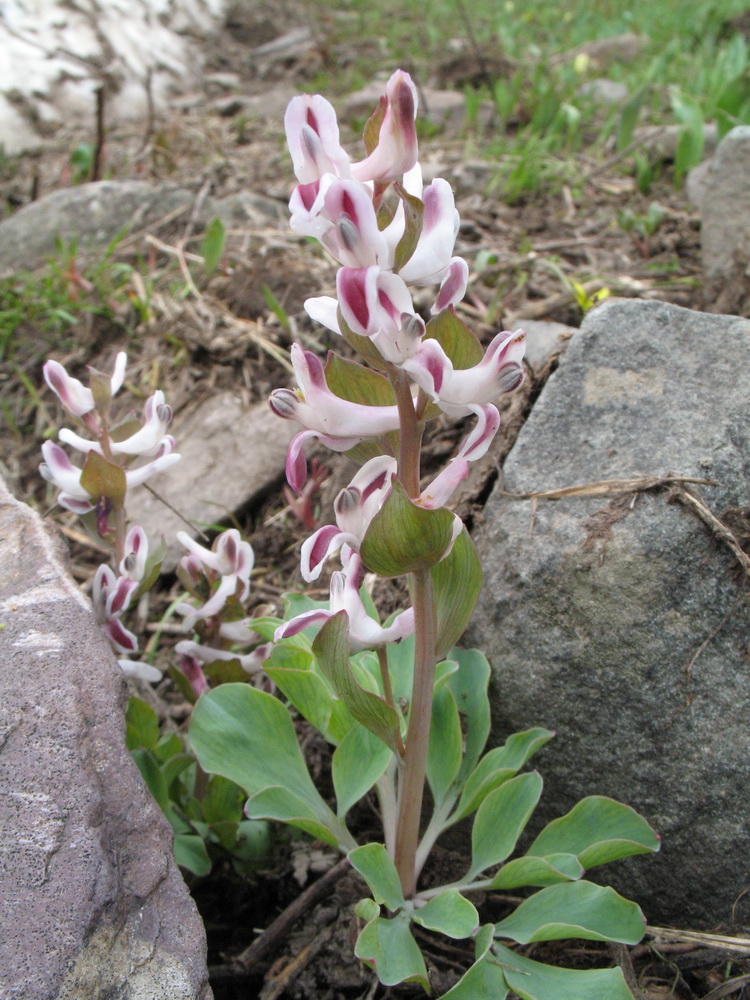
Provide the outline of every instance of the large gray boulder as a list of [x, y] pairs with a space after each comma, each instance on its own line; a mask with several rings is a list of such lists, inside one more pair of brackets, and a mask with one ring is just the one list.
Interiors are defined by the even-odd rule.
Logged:
[[173, 858], [170, 826], [147, 791], [124, 743], [124, 687], [121, 672], [82, 595], [66, 575], [60, 552], [37, 515], [11, 497], [0, 480], [0, 641], [3, 650], [0, 685], [0, 998], [8, 1000], [210, 1000], [203, 926]]
[[[45, 259], [59, 257], [57, 246], [59, 240], [66, 249], [74, 242], [79, 251], [101, 255], [113, 242], [145, 230], [158, 230], [170, 223], [182, 232], [196, 205], [196, 191], [170, 184], [154, 185], [144, 181], [108, 181], [93, 182], [57, 190], [25, 206], [6, 219], [0, 221], [0, 277], [26, 268], [33, 269], [44, 263]], [[207, 197], [200, 204], [194, 230], [198, 233], [212, 217], [219, 216], [227, 229], [236, 228], [250, 229], [273, 225], [286, 215], [284, 206], [269, 197], [247, 191], [241, 191], [222, 199]]]
[[706, 306], [715, 312], [746, 314], [750, 308], [750, 176], [746, 167], [750, 156], [750, 125], [736, 126], [722, 139], [711, 161], [704, 180], [701, 198], [702, 226], [701, 230], [702, 256], [705, 273], [704, 297]]
[[507, 461], [476, 538], [485, 570], [485, 584], [467, 641], [486, 650], [494, 665], [493, 718], [498, 742], [511, 732], [541, 724], [559, 733], [536, 761], [546, 780], [544, 819], [563, 814], [586, 794], [607, 794], [630, 804], [646, 816], [663, 837], [662, 853], [594, 871], [642, 904], [650, 923], [712, 926], [748, 921], [750, 894], [740, 897], [750, 884], [750, 617], [746, 580], [730, 552], [684, 504], [671, 501], [668, 489], [628, 495], [530, 501], [505, 495], [560, 488], [592, 481], [672, 472], [716, 479], [721, 485], [700, 487], [703, 498], [715, 514], [750, 501], [750, 322], [732, 317], [701, 314], [666, 304], [613, 300], [597, 308], [573, 337], [559, 367], [544, 388]]

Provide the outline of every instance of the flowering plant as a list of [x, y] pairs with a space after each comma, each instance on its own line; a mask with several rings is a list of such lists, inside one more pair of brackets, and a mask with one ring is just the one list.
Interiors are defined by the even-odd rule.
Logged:
[[[204, 770], [235, 780], [248, 793], [246, 816], [284, 821], [344, 851], [372, 893], [355, 910], [363, 925], [354, 950], [387, 985], [415, 980], [431, 991], [427, 969], [412, 930], [417, 925], [456, 939], [473, 938], [476, 961], [446, 996], [458, 1000], [514, 993], [527, 1000], [623, 1000], [631, 996], [619, 969], [588, 971], [555, 969], [520, 955], [514, 945], [570, 937], [636, 943], [645, 929], [640, 908], [613, 891], [581, 878], [589, 866], [660, 848], [658, 838], [637, 812], [610, 799], [593, 795], [544, 828], [521, 856], [509, 861], [542, 793], [541, 776], [520, 769], [554, 734], [538, 728], [511, 736], [504, 745], [483, 753], [489, 731], [488, 664], [481, 652], [456, 648], [481, 588], [481, 565], [465, 527], [448, 506], [470, 463], [486, 453], [501, 420], [493, 399], [523, 382], [524, 331], [500, 332], [485, 349], [455, 312], [467, 286], [468, 266], [452, 253], [459, 222], [450, 186], [442, 179], [423, 184], [416, 137], [417, 92], [407, 73], [397, 71], [364, 131], [365, 156], [353, 163], [341, 145], [335, 111], [322, 96], [297, 96], [289, 105], [284, 124], [298, 183], [289, 202], [294, 232], [317, 238], [339, 265], [335, 296], [310, 298], [306, 312], [353, 348], [364, 364], [330, 353], [325, 363], [297, 344], [291, 349], [297, 389], [276, 389], [269, 402], [274, 412], [301, 425], [289, 448], [286, 471], [291, 489], [301, 492], [308, 472], [303, 447], [312, 437], [361, 465], [334, 503], [335, 523], [319, 528], [301, 547], [301, 572], [306, 581], [318, 579], [329, 559], [339, 558], [325, 607], [296, 597], [285, 620], [254, 618], [251, 628], [268, 646], [264, 670], [285, 697], [334, 747], [332, 766], [336, 811], [316, 791], [301, 753], [289, 713], [278, 698], [251, 685], [224, 684], [199, 698], [191, 723], [191, 742]], [[438, 836], [455, 824], [472, 816], [471, 859], [462, 878], [438, 887], [420, 885], [420, 876]], [[454, 456], [431, 481], [423, 485], [420, 458], [424, 428], [441, 413], [473, 421]], [[363, 585], [367, 570], [386, 578], [407, 576], [411, 606], [383, 622]], [[467, 894], [479, 890], [516, 890], [522, 886], [539, 889], [497, 924], [483, 924]], [[345, 822], [350, 809], [374, 788], [383, 829], [382, 841], [359, 845]], [[428, 320], [416, 310], [409, 287], [436, 288]], [[424, 785], [430, 790], [431, 816], [422, 828]]]

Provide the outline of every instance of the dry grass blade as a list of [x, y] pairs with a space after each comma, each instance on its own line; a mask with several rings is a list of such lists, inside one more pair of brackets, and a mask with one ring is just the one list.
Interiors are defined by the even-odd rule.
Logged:
[[744, 956], [750, 956], [750, 938], [735, 937], [696, 931], [667, 928], [649, 925], [646, 930], [646, 935], [658, 941], [666, 941], [700, 945], [710, 948], [714, 948]]
[[746, 575], [750, 578], [750, 558], [741, 547], [734, 533], [720, 520], [711, 512], [702, 499], [691, 492], [682, 485], [675, 492], [675, 498], [686, 505], [697, 514], [719, 539], [729, 547], [741, 565]]
[[612, 495], [635, 492], [640, 492], [688, 483], [693, 484], [713, 486], [720, 485], [714, 480], [668, 474], [664, 476], [650, 476], [596, 481], [557, 489], [516, 494], [501, 491], [502, 495], [512, 499], [561, 499], [569, 497], [578, 497]]
[[728, 981], [713, 990], [703, 998], [706, 1000], [720, 1000], [720, 998], [727, 997], [743, 988], [746, 985], [750, 983], [750, 973]]

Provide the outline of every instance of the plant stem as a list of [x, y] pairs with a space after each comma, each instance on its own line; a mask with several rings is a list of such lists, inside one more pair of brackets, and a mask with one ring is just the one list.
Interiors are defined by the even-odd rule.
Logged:
[[420, 495], [420, 452], [422, 432], [422, 426], [416, 415], [409, 379], [404, 372], [392, 367], [388, 374], [394, 389], [400, 420], [400, 450], [398, 466], [398, 474], [402, 485], [410, 498], [414, 499]]
[[416, 886], [416, 857], [430, 733], [435, 661], [436, 626], [432, 580], [429, 570], [423, 570], [413, 574], [410, 581], [415, 618], [415, 648], [414, 675], [402, 779], [399, 788], [399, 806], [396, 834], [395, 863], [405, 898], [415, 895]]

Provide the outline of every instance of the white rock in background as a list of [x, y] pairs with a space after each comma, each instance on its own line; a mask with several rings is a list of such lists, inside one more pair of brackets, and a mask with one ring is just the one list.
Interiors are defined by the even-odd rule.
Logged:
[[104, 82], [108, 90], [108, 119], [140, 117], [146, 113], [151, 99], [157, 109], [165, 104], [173, 89], [196, 82], [201, 71], [201, 59], [194, 39], [218, 29], [225, 0], [82, 0], [74, 6], [54, 0], [5, 0], [0, 11], [0, 142], [8, 155], [39, 146], [43, 137], [74, 117], [92, 118], [97, 88]]

